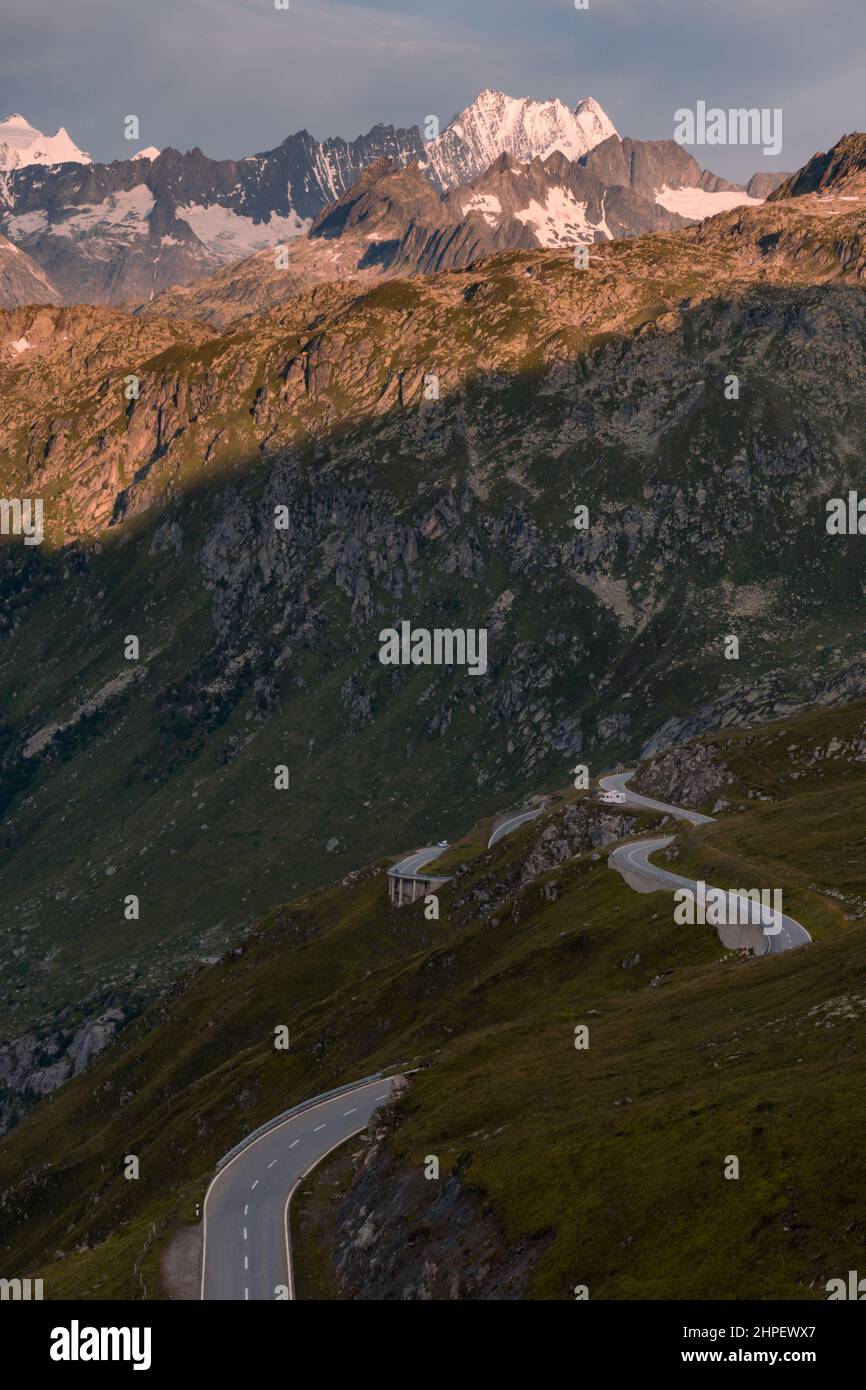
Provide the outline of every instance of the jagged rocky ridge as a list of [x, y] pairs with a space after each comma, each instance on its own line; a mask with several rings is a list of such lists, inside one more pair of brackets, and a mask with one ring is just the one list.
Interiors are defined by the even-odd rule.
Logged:
[[798, 172], [790, 176], [769, 195], [772, 201], [785, 201], [789, 199], [817, 195], [823, 197], [843, 197], [851, 201], [861, 201], [866, 194], [866, 135], [857, 132], [843, 136], [828, 152], [818, 153]]
[[[394, 171], [414, 164], [421, 171], [425, 190], [454, 194], [430, 221], [408, 212], [397, 239], [409, 242], [398, 261], [403, 270], [444, 268], [506, 246], [564, 244], [684, 225], [681, 217], [663, 204], [670, 190], [690, 188], [708, 195], [751, 195], [704, 170], [675, 141], [622, 141], [599, 105], [588, 98], [572, 112], [559, 101], [517, 100], [487, 89], [434, 139], [424, 142], [418, 129], [378, 125], [351, 143], [338, 138], [319, 143], [303, 130], [274, 149], [239, 160], [214, 160], [195, 149], [184, 154], [172, 149], [105, 164], [85, 162], [15, 168], [0, 176], [0, 231], [34, 259], [66, 302], [145, 303], [170, 287], [182, 286], [259, 251], [264, 273], [276, 247], [302, 243], [303, 250], [292, 249], [292, 273], [302, 287], [347, 272], [350, 255], [338, 267], [320, 245], [307, 246], [304, 234], [321, 211], [342, 197], [368, 168], [386, 159]], [[501, 178], [491, 193], [482, 181], [502, 159], [531, 170], [521, 189], [507, 189]], [[469, 219], [465, 236], [460, 226], [474, 197], [488, 216]], [[501, 196], [504, 210], [492, 236], [490, 210]], [[291, 283], [285, 274], [271, 286], [279, 294]]]

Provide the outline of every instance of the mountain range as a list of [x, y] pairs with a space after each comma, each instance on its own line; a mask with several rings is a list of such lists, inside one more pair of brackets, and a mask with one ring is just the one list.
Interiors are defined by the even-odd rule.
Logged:
[[[180, 964], [210, 954], [260, 912], [393, 846], [429, 841], [431, 803], [445, 833], [548, 782], [577, 754], [601, 765], [721, 725], [777, 716], [810, 700], [831, 703], [866, 689], [858, 622], [864, 584], [855, 552], [825, 533], [824, 501], [859, 484], [862, 466], [864, 212], [825, 180], [822, 191], [724, 211], [694, 227], [594, 243], [587, 270], [576, 269], [570, 248], [508, 249], [433, 275], [324, 281], [261, 311], [193, 302], [193, 313], [135, 313], [104, 306], [25, 305], [0, 313], [0, 486], [5, 497], [43, 498], [45, 545], [28, 547], [11, 535], [0, 548], [2, 888], [11, 924], [0, 968], [10, 1037], [73, 1002], [94, 1019], [166, 986]], [[492, 674], [469, 691], [453, 672], [387, 671], [376, 661], [378, 631], [400, 617], [488, 628]], [[370, 171], [366, 186], [325, 213], [307, 242], [332, 250], [389, 215], [392, 185], [421, 198], [418, 169]], [[131, 936], [117, 928], [118, 904], [129, 891], [148, 904]], [[293, 794], [274, 803], [273, 768], [291, 765]], [[742, 661], [722, 661], [719, 632], [740, 633]], [[849, 186], [859, 136], [834, 153]], [[504, 190], [528, 168], [506, 159], [494, 175]], [[594, 524], [583, 534], [570, 525], [575, 503], [588, 505]], [[140, 659], [124, 658], [125, 635], [140, 637]], [[274, 530], [275, 506], [288, 508], [288, 531]], [[737, 400], [724, 396], [730, 372], [741, 382]]]
[[671, 229], [735, 204], [764, 196], [775, 176], [759, 175], [746, 190], [703, 170], [675, 141], [623, 141], [600, 106], [589, 97], [572, 110], [559, 101], [532, 101], [485, 90], [436, 137], [425, 142], [418, 129], [378, 125], [352, 142], [334, 138], [319, 143], [305, 130], [287, 138], [277, 148], [239, 160], [213, 160], [200, 151], [144, 150], [130, 160], [95, 165], [78, 150], [76, 163], [23, 162], [27, 152], [51, 143], [34, 139], [0, 175], [0, 232], [34, 260], [63, 302], [144, 303], [170, 287], [182, 286], [252, 254], [304, 239], [324, 210], [345, 197], [371, 167], [393, 174], [410, 167], [422, 175], [397, 196], [407, 214], [388, 240], [410, 240], [393, 261], [397, 270], [440, 269], [504, 247], [550, 246]]

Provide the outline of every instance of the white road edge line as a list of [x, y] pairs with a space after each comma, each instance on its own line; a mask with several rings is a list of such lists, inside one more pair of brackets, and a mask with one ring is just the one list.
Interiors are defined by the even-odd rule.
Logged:
[[530, 818], [534, 812], [524, 812], [505, 822], [494, 830], [488, 842], [487, 849], [491, 848], [495, 838], [504, 838], [504, 834], [506, 830], [510, 825], [515, 824], [526, 818]]
[[[202, 1221], [203, 1229], [200, 1292], [200, 1300], [204, 1300], [207, 1242], [207, 1201], [212, 1189], [223, 1174], [240, 1158], [257, 1144], [270, 1137], [279, 1130], [299, 1117], [292, 1114], [279, 1124], [253, 1140], [242, 1149], [227, 1163], [215, 1173], [206, 1191], [202, 1211]], [[348, 1085], [340, 1095], [324, 1099], [300, 1113], [305, 1114], [329, 1104], [343, 1096], [348, 1096], [355, 1092], [360, 1092], [382, 1081], [373, 1081], [358, 1085]], [[397, 1072], [384, 1080], [392, 1081], [398, 1076], [405, 1073]], [[404, 1074], [411, 1074], [419, 1068], [413, 1068]]]
[[289, 1218], [291, 1201], [297, 1188], [312, 1171], [332, 1152], [341, 1145], [347, 1142], [366, 1128], [366, 1122], [337, 1141], [318, 1157], [312, 1165], [299, 1177], [287, 1196], [284, 1208], [284, 1232], [287, 1274], [288, 1300], [295, 1300], [293, 1272], [290, 1249]]

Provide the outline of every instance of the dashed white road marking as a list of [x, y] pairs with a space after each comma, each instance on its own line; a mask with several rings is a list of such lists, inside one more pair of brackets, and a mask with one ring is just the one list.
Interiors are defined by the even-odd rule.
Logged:
[[357, 1109], [358, 1108], [354, 1108], [342, 1113], [345, 1115], [343, 1116], [348, 1116], [354, 1113], [356, 1113]]
[[248, 1234], [247, 1229], [245, 1226], [243, 1229], [243, 1239], [246, 1241], [248, 1238]]
[[273, 1167], [277, 1162], [277, 1159], [274, 1159], [267, 1165], [269, 1169]]
[[386, 1093], [382, 1095], [375, 1098], [377, 1102], [378, 1101], [384, 1100], [388, 1098], [388, 1093]]
[[258, 1184], [259, 1180], [257, 1179], [252, 1183], [251, 1190], [254, 1190]]
[[313, 1132], [317, 1132], [324, 1128], [326, 1124], [323, 1124], [316, 1127], [315, 1128]]
[[244, 1209], [244, 1216], [247, 1216], [248, 1212], [248, 1204], [245, 1204]]
[[289, 1148], [295, 1147], [300, 1141], [299, 1139], [294, 1140], [289, 1146]]
[[244, 1256], [244, 1267], [246, 1271], [248, 1268], [248, 1256]]
[[249, 1289], [245, 1288], [244, 1295], [246, 1300], [250, 1299], [249, 1298]]

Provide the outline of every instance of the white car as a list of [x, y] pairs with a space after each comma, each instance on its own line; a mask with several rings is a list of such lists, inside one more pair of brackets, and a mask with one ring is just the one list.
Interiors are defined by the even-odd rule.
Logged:
[[626, 800], [626, 793], [616, 790], [603, 790], [600, 795], [600, 801], [609, 804], [623, 804]]
[[448, 840], [441, 840], [437, 842], [437, 847], [444, 849], [448, 848]]

